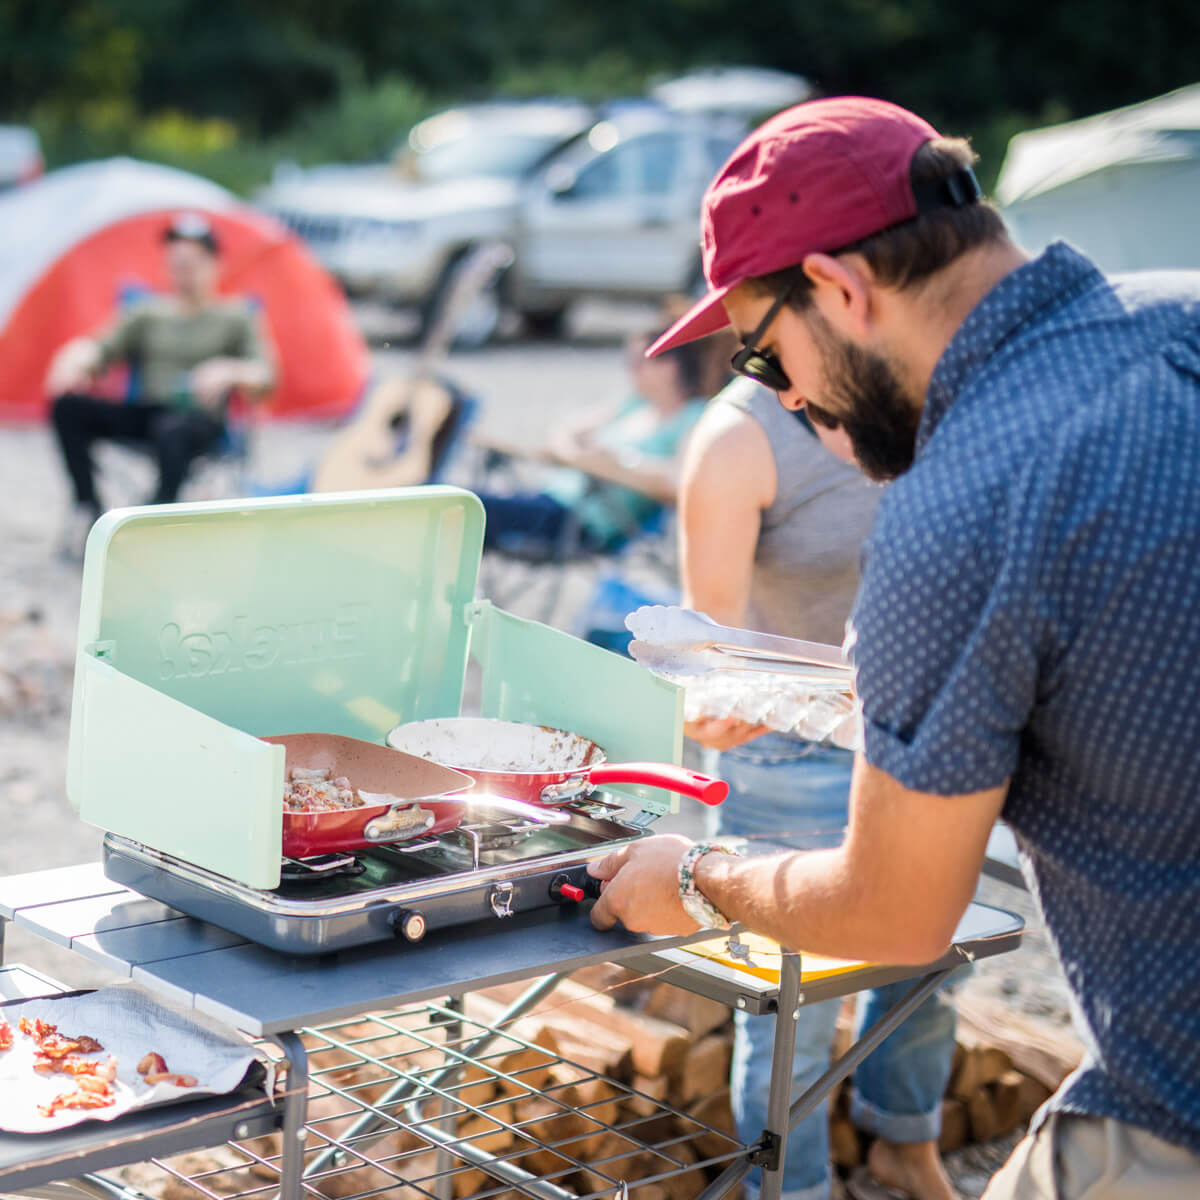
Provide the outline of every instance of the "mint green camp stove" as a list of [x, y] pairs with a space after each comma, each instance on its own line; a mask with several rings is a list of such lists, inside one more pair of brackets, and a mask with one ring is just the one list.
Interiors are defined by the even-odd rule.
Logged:
[[603, 745], [612, 761], [680, 762], [683, 702], [678, 691], [634, 663], [546, 626], [514, 616], [475, 596], [483, 529], [483, 510], [475, 495], [452, 487], [422, 488], [127, 509], [109, 512], [94, 527], [86, 550], [69, 752], [68, 792], [82, 819], [105, 830], [105, 874], [125, 886], [286, 953], [324, 953], [380, 940], [412, 940], [465, 921], [500, 920], [540, 906], [571, 903], [589, 890], [585, 864], [623, 842], [644, 836], [654, 818], [676, 807], [677, 795], [624, 784], [576, 803], [565, 823], [547, 825], [520, 819], [476, 821], [440, 837], [310, 861], [284, 861], [281, 855], [284, 749], [259, 739], [274, 734], [323, 731], [380, 743], [401, 722], [460, 715], [469, 668], [480, 715], [568, 729]]

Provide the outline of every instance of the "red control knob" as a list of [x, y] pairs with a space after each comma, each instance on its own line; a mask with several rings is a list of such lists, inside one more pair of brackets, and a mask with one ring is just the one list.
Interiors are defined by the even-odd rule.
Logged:
[[554, 877], [550, 887], [550, 894], [552, 899], [558, 902], [580, 902], [588, 896], [585, 888], [572, 883], [568, 874], [561, 873]]

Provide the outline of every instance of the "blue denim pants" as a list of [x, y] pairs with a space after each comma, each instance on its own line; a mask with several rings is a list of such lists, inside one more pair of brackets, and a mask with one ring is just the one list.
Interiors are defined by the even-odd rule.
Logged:
[[[718, 833], [811, 849], [839, 845], [846, 824], [852, 753], [771, 733], [718, 756], [713, 770], [730, 785], [729, 798], [716, 812]], [[858, 1127], [895, 1143], [934, 1140], [940, 1132], [940, 1104], [948, 1079], [955, 1038], [955, 1012], [950, 1002], [940, 993], [928, 999], [859, 1066], [853, 1079], [852, 1118]], [[775, 1018], [739, 1014], [731, 1079], [733, 1110], [743, 1140], [756, 1141], [766, 1126]], [[783, 1200], [826, 1200], [831, 1191], [827, 1104], [822, 1104], [788, 1136], [783, 1179]], [[810, 1086], [828, 1067], [840, 1000], [801, 1007], [797, 1026], [792, 1098]], [[870, 1027], [913, 987], [911, 979], [860, 996], [856, 1023], [859, 1031]], [[756, 1170], [746, 1181], [751, 1200], [757, 1197], [759, 1174]]]

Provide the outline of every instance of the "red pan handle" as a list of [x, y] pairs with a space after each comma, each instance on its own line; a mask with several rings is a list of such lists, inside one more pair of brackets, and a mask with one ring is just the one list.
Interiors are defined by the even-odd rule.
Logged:
[[587, 773], [588, 780], [593, 784], [618, 783], [634, 783], [647, 785], [681, 793], [710, 806], [716, 806], [722, 803], [728, 795], [728, 784], [680, 766], [648, 762], [634, 763], [612, 763], [591, 767]]

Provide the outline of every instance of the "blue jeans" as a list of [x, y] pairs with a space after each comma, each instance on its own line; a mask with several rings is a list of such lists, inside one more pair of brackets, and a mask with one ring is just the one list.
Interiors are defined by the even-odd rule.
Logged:
[[[718, 756], [715, 772], [730, 785], [729, 798], [716, 812], [718, 833], [813, 849], [839, 845], [846, 824], [852, 756], [848, 751], [816, 745], [778, 734], [769, 734]], [[854, 1079], [852, 1118], [857, 1126], [894, 1143], [934, 1140], [940, 1132], [940, 1103], [948, 1080], [955, 1035], [955, 1012], [949, 1001], [941, 993], [928, 999], [858, 1067]], [[775, 1018], [739, 1014], [731, 1080], [733, 1109], [742, 1140], [756, 1141], [766, 1127]], [[788, 1136], [782, 1185], [784, 1200], [826, 1200], [831, 1188], [827, 1104], [822, 1104]], [[812, 1084], [828, 1067], [840, 1000], [801, 1007], [797, 1025], [792, 1098]], [[867, 993], [860, 1000], [857, 1024], [859, 1031], [868, 1028], [913, 987], [911, 979]], [[756, 1170], [747, 1179], [749, 1197], [757, 1197], [759, 1174]]]

